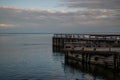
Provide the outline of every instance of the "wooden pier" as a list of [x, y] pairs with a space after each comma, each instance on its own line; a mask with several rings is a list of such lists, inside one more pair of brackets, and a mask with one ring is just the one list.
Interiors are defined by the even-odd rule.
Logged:
[[95, 64], [106, 67], [118, 70], [120, 69], [120, 34], [54, 34], [53, 39], [53, 51], [56, 52], [64, 52], [65, 54], [65, 60], [66, 62], [70, 60], [75, 60], [73, 61], [80, 62], [90, 64]]

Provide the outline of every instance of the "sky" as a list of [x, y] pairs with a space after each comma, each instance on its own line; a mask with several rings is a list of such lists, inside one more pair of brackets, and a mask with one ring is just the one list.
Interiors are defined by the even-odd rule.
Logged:
[[0, 0], [0, 33], [94, 33], [92, 32], [99, 33], [120, 33], [120, 0]]

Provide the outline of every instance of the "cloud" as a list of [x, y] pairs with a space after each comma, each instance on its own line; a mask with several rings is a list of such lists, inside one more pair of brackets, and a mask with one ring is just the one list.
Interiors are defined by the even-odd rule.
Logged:
[[0, 27], [11, 27], [15, 25], [9, 24], [0, 24]]
[[64, 11], [46, 10], [42, 9], [24, 8], [20, 8], [8, 6], [1, 6], [0, 9], [0, 26], [6, 27], [10, 27], [13, 26], [15, 28], [30, 30], [47, 31], [45, 32], [50, 31], [50, 32], [55, 31], [61, 32], [62, 31], [72, 31], [76, 32], [80, 30], [86, 30], [90, 31], [87, 29], [95, 29], [96, 27], [96, 30], [102, 27], [103, 29], [105, 26], [107, 30], [111, 29], [112, 31], [114, 27], [116, 31], [117, 30], [120, 30], [120, 10], [102, 9], [87, 9], [75, 11]]
[[62, 3], [61, 4], [70, 8], [83, 8], [96, 9], [120, 9], [120, 0], [61, 0]]

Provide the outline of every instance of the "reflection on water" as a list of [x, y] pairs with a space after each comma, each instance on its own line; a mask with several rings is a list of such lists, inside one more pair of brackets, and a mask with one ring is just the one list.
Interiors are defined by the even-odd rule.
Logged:
[[[85, 68], [84, 70], [84, 67], [80, 66], [77, 69], [75, 66], [73, 67], [69, 64], [65, 64], [64, 61], [64, 54], [62, 53], [58, 53], [52, 52], [52, 35], [50, 34], [0, 34], [0, 80], [106, 80], [110, 80], [110, 79], [105, 78], [106, 76], [106, 74], [110, 73], [112, 76], [112, 73], [104, 71], [105, 72], [101, 73], [101, 74], [95, 71], [101, 71], [101, 69], [97, 69], [93, 67], [90, 71], [85, 70], [90, 68]], [[105, 76], [100, 75], [103, 74], [104, 74]], [[114, 78], [111, 78], [111, 79], [112, 80]]]
[[[64, 64], [65, 68], [65, 72], [68, 68], [69, 66], [69, 70], [70, 69], [74, 71], [75, 70], [76, 72], [76, 70], [80, 72], [81, 73], [85, 73], [81, 76], [83, 76], [84, 80], [119, 80], [120, 78], [119, 73], [118, 73], [115, 71], [111, 69], [105, 68], [100, 66], [89, 64], [91, 65], [87, 64], [85, 64], [74, 62], [76, 61], [69, 61], [71, 60], [67, 61], [66, 63], [66, 60]], [[81, 78], [78, 78], [78, 80], [81, 80]]]
[[53, 53], [54, 58], [56, 61], [60, 61], [62, 65], [61, 65], [64, 70], [65, 80], [105, 80], [105, 78], [98, 75], [98, 77], [96, 74], [96, 76], [93, 74], [92, 74], [88, 71], [85, 70], [89, 68], [85, 68], [85, 66], [79, 66], [81, 65], [76, 66], [76, 64], [70, 63], [65, 63], [64, 58], [64, 54], [62, 53]]

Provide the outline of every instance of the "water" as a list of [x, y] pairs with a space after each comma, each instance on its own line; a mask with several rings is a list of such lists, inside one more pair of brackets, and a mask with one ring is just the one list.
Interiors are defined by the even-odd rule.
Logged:
[[107, 78], [105, 78], [105, 76], [94, 75], [88, 72], [82, 71], [81, 69], [77, 69], [68, 65], [65, 64], [64, 59], [64, 54], [55, 52], [52, 51], [52, 34], [0, 34], [0, 80], [107, 80]]

